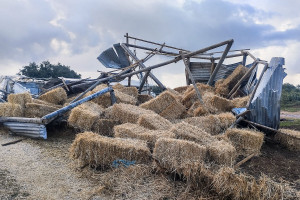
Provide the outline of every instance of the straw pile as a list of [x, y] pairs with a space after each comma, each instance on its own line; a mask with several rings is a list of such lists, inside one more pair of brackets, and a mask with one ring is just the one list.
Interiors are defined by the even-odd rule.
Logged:
[[173, 125], [170, 131], [174, 133], [175, 134], [177, 139], [179, 139], [193, 141], [201, 145], [205, 145], [205, 146], [214, 141], [215, 141], [214, 137], [207, 133], [203, 130], [197, 127], [184, 122], [183, 122]]
[[8, 102], [14, 104], [18, 104], [23, 108], [24, 108], [26, 103], [30, 103], [32, 102], [32, 98], [30, 94], [31, 93], [26, 92], [26, 93], [13, 94], [9, 94], [7, 98]]
[[123, 159], [131, 161], [136, 161], [137, 164], [142, 163], [147, 163], [150, 161], [151, 155], [146, 143], [140, 140], [129, 139], [117, 138], [113, 138], [99, 135], [92, 132], [85, 132], [77, 135], [70, 148], [71, 157], [75, 159], [79, 159], [83, 164], [88, 164], [96, 166], [101, 166], [102, 168], [111, 167], [113, 161], [120, 159]]
[[64, 89], [60, 87], [55, 89], [54, 89], [40, 96], [39, 99], [46, 101], [50, 103], [61, 105], [63, 105], [67, 99], [67, 95]]
[[146, 128], [153, 130], [167, 130], [171, 127], [172, 123], [166, 119], [155, 113], [153, 114], [144, 114], [140, 116], [138, 120], [138, 124]]
[[225, 198], [236, 200], [245, 199], [259, 199], [263, 200], [278, 199], [283, 199], [282, 194], [283, 196], [283, 191], [281, 185], [274, 182], [269, 179], [265, 176], [260, 177], [260, 178], [257, 182], [253, 176], [247, 176], [243, 174], [236, 174], [233, 168], [225, 167], [220, 169], [216, 175], [214, 176], [213, 187], [220, 197]]
[[141, 115], [148, 114], [155, 114], [154, 112], [149, 110], [143, 109], [140, 107], [132, 105], [120, 103], [121, 104], [114, 104], [111, 109], [110, 117], [114, 120], [119, 121], [122, 123], [126, 123], [128, 122], [133, 123], [137, 123], [138, 120]]
[[224, 81], [220, 81], [215, 84], [215, 92], [221, 95], [227, 96], [230, 91], [236, 84], [246, 73], [248, 70], [249, 69], [242, 65], [239, 65]]
[[24, 115], [24, 110], [22, 106], [18, 104], [8, 103], [9, 102], [5, 103], [0, 103], [0, 116], [5, 117], [23, 117]]
[[161, 112], [160, 115], [161, 116], [165, 118], [170, 120], [175, 119], [179, 119], [182, 114], [182, 113], [186, 111], [185, 105], [184, 107], [181, 103], [177, 102], [179, 101], [175, 101], [172, 103]]
[[157, 140], [153, 153], [153, 156], [159, 166], [166, 169], [170, 172], [175, 172], [181, 175], [184, 175], [188, 180], [194, 171], [198, 170], [199, 164], [203, 163], [206, 157], [206, 151], [207, 153], [206, 147], [198, 144], [191, 141], [183, 140], [168, 138], [161, 138]]
[[208, 152], [210, 160], [211, 161], [216, 163], [222, 165], [232, 166], [234, 163], [237, 155], [236, 152], [235, 148], [229, 143], [223, 140], [219, 141], [215, 141], [211, 143], [208, 147]]
[[300, 132], [295, 130], [285, 129], [279, 129], [279, 132], [275, 135], [275, 139], [281, 143], [281, 144], [287, 148], [292, 151], [300, 151]]
[[103, 111], [103, 108], [100, 106], [92, 102], [87, 102], [83, 104], [79, 106], [78, 106], [72, 110], [68, 120], [69, 125], [70, 125], [81, 130], [91, 130], [94, 123], [98, 120], [99, 120], [100, 116]]
[[25, 113], [25, 117], [32, 118], [40, 118], [44, 116], [57, 110], [58, 108], [56, 107], [44, 104], [32, 103], [26, 103]]
[[160, 113], [163, 111], [171, 104], [175, 101], [176, 101], [176, 99], [175, 95], [168, 91], [164, 91], [164, 92], [160, 94], [160, 95], [153, 99], [140, 105], [140, 107], [146, 109], [151, 110], [159, 114]]
[[136, 124], [126, 123], [114, 127], [115, 137], [125, 138], [129, 138], [138, 139], [146, 141], [150, 149], [153, 149], [156, 141], [157, 141], [157, 139], [162, 137], [167, 138], [173, 138], [175, 137], [174, 133], [170, 132], [171, 131], [157, 130], [149, 130], [143, 127]]
[[139, 94], [138, 97], [138, 103], [139, 105], [144, 103], [154, 98], [150, 95], [144, 94]]
[[233, 105], [235, 108], [239, 108], [246, 107], [247, 104], [250, 99], [250, 96], [244, 96], [246, 97], [241, 97], [232, 99], [231, 101]]
[[[119, 83], [116, 83], [116, 84], [111, 87], [115, 90], [118, 89], [122, 89], [126, 87]], [[104, 85], [103, 83], [102, 85]], [[107, 87], [107, 86], [106, 85], [106, 87]]]
[[91, 128], [92, 131], [101, 135], [107, 136], [111, 136], [111, 138], [114, 134], [114, 132], [113, 130], [114, 126], [120, 124], [117, 121], [109, 119], [97, 119], [93, 124]]
[[263, 133], [249, 129], [242, 129], [232, 128], [234, 129], [229, 129], [225, 132], [225, 136], [229, 138], [233, 145], [236, 149], [238, 154], [241, 155], [247, 156], [254, 153], [257, 154], [260, 152], [261, 147], [263, 143], [264, 137]]
[[225, 112], [232, 111], [230, 110], [234, 107], [231, 101], [225, 98], [215, 95], [211, 98], [210, 103], [211, 107], [214, 107], [217, 111], [218, 112]]
[[229, 113], [219, 113], [221, 114], [213, 115], [211, 114], [206, 116], [196, 117], [190, 117], [183, 120], [183, 121], [188, 123], [194, 126], [196, 126], [202, 129], [208, 133], [212, 135], [216, 135], [221, 133], [225, 131], [226, 129], [230, 127], [231, 124], [235, 122], [236, 119], [233, 114]]

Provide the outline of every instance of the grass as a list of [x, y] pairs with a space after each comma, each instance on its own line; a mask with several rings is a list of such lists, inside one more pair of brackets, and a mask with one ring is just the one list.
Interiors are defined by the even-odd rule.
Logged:
[[295, 112], [300, 111], [300, 101], [294, 101], [296, 102], [286, 103], [281, 103], [281, 110], [291, 112]]
[[300, 119], [292, 119], [294, 120], [285, 121], [281, 121], [280, 124], [280, 128], [284, 128], [289, 129], [299, 130], [300, 132]]

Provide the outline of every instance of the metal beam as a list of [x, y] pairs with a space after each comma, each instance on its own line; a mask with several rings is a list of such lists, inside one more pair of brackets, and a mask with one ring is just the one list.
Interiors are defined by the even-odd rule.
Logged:
[[232, 40], [228, 40], [230, 41], [226, 41], [223, 45], [219, 45], [222, 46], [226, 44], [227, 44], [227, 45], [224, 52], [223, 53], [218, 63], [209, 79], [207, 84], [211, 86], [217, 74], [217, 73], [222, 65], [222, 64], [230, 49], [234, 41]]
[[[132, 57], [137, 63], [139, 59], [135, 56], [133, 52], [130, 51], [130, 50], [125, 44], [121, 44], [121, 46], [130, 56], [131, 57]], [[157, 84], [162, 90], [166, 89], [166, 87], [153, 75], [150, 71], [149, 75]], [[138, 65], [143, 69], [147, 68], [144, 64], [139, 62]]]

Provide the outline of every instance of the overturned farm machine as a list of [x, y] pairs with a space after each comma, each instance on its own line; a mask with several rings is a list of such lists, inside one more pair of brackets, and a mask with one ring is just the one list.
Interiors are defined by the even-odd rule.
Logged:
[[[110, 48], [102, 52], [97, 59], [106, 67], [113, 70], [106, 72], [101, 72], [101, 75], [96, 79], [87, 79], [66, 81], [61, 78], [62, 82], [47, 89], [40, 93], [37, 98], [54, 89], [60, 87], [64, 88], [68, 95], [74, 96], [68, 103], [61, 107], [38, 118], [24, 117], [24, 115], [14, 116], [8, 114], [4, 114], [5, 108], [4, 102], [0, 111], [0, 121], [14, 133], [20, 135], [35, 137], [47, 138], [46, 125], [55, 120], [61, 120], [62, 115], [77, 106], [85, 102], [110, 92], [111, 98], [111, 104], [114, 104], [117, 100], [114, 94], [114, 89], [110, 87], [110, 83], [128, 80], [127, 85], [131, 87], [132, 77], [137, 77], [139, 81], [136, 87], [139, 94], [152, 90], [149, 84], [151, 78], [162, 91], [167, 89], [163, 83], [154, 75], [153, 70], [164, 66], [183, 61], [187, 85], [192, 84], [195, 91], [197, 100], [201, 106], [205, 107], [205, 102], [197, 84], [201, 83], [214, 87], [222, 98], [231, 99], [237, 97], [249, 96], [246, 106], [231, 109], [236, 116], [236, 120], [231, 127], [241, 123], [268, 130], [275, 131], [279, 128], [280, 112], [280, 107], [279, 102], [281, 94], [282, 82], [286, 74], [283, 68], [284, 62], [284, 58], [276, 57], [269, 62], [257, 58], [248, 51], [250, 49], [230, 50], [234, 40], [229, 40], [200, 49], [201, 50], [193, 51], [183, 49], [130, 36], [126, 33], [126, 43], [115, 44]], [[170, 59], [150, 66], [146, 66], [146, 62], [156, 55], [163, 56]], [[95, 93], [89, 93], [101, 84], [107, 84], [108, 87]], [[137, 58], [137, 51], [146, 51], [144, 58]], [[239, 62], [228, 64], [223, 64], [231, 58], [235, 60], [241, 58]], [[3, 87], [0, 91], [7, 96], [14, 91], [6, 91]], [[227, 78], [234, 75], [233, 73], [241, 73], [233, 77], [238, 80], [231, 81]], [[136, 45], [136, 41], [140, 42], [144, 45]], [[219, 51], [220, 47], [224, 47], [224, 51]], [[243, 73], [238, 72], [240, 66]], [[134, 45], [129, 42], [135, 41]], [[6, 98], [1, 100], [5, 102]]]

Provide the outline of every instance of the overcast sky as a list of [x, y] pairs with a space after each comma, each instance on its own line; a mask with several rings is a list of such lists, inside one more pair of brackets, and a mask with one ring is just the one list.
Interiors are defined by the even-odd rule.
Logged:
[[[30, 63], [48, 60], [52, 63], [60, 63], [70, 66], [84, 77], [96, 77], [100, 74], [96, 70], [106, 70], [96, 58], [101, 52], [110, 47], [115, 43], [125, 42], [124, 34], [128, 32], [130, 35], [191, 50], [196, 50], [229, 39], [235, 39], [232, 49], [249, 48], [251, 53], [258, 58], [269, 61], [273, 57], [285, 57], [286, 61], [285, 65], [288, 75], [284, 81], [294, 84], [300, 84], [300, 18], [299, 10], [300, 0], [250, 0], [246, 1], [232, 0], [118, 0], [27, 0], [0, 0], [0, 74], [11, 75], [17, 73], [21, 67]], [[173, 87], [185, 84], [184, 67], [181, 62], [176, 65], [171, 65], [153, 71], [166, 86]], [[159, 62], [163, 59], [157, 55], [147, 65]], [[139, 45], [143, 43], [135, 42]]]

